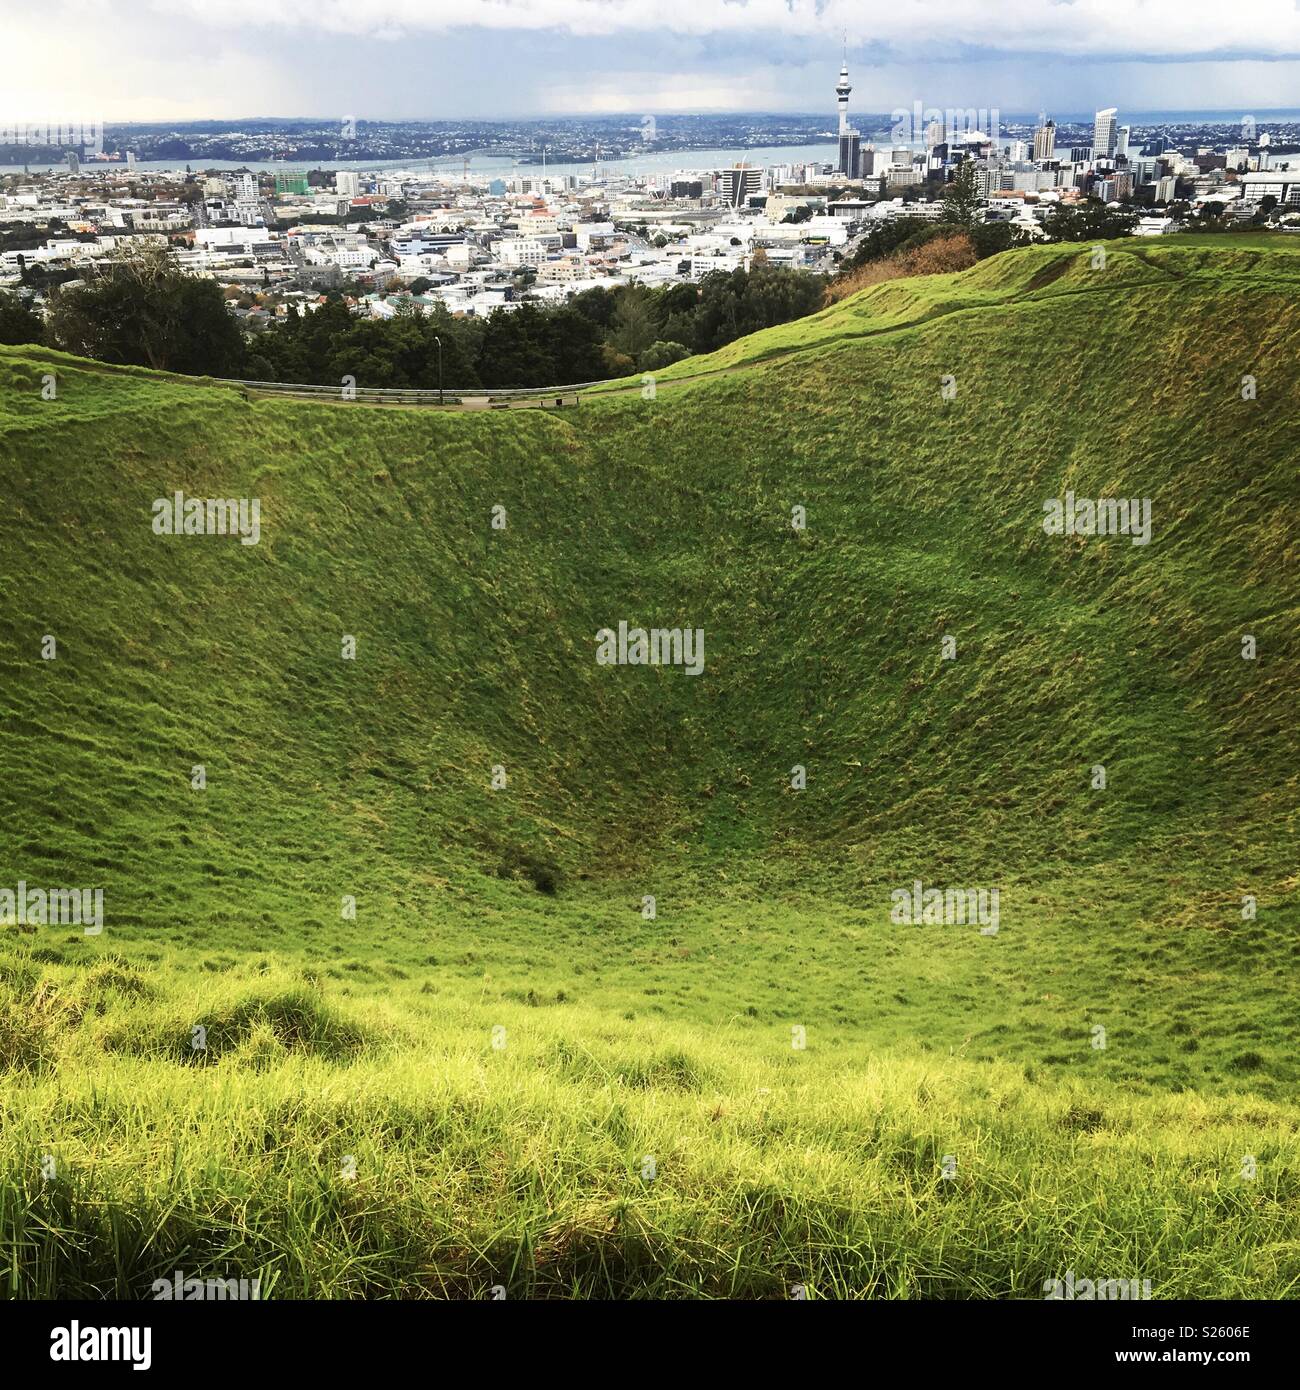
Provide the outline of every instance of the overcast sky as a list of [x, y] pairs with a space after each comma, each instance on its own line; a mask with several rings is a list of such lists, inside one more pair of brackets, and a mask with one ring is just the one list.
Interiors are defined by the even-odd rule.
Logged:
[[1293, 0], [898, 0], [344, 0], [0, 0], [0, 30], [6, 38], [0, 117], [7, 119], [175, 120], [282, 115], [403, 119], [688, 111], [827, 111], [829, 123], [843, 30], [848, 32], [853, 111], [886, 111], [914, 103], [1021, 111], [1091, 111], [1102, 104], [1141, 109], [1225, 110], [1233, 115], [1300, 105], [1300, 9]]

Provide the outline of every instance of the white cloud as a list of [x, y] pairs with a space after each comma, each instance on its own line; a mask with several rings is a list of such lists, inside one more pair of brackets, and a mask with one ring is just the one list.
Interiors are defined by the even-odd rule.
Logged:
[[772, 107], [781, 102], [784, 94], [775, 72], [758, 75], [750, 73], [736, 80], [720, 80], [707, 75], [672, 75], [620, 72], [616, 78], [603, 78], [548, 85], [539, 109], [552, 113], [620, 114], [630, 112], [731, 112]]
[[46, 12], [30, 9], [5, 18], [5, 35], [8, 54], [27, 53], [35, 60], [24, 64], [8, 60], [0, 100], [0, 115], [13, 120], [46, 120], [66, 117], [93, 120], [202, 120], [221, 113], [229, 93], [238, 92], [248, 111], [260, 114], [287, 97], [291, 109], [302, 110], [317, 105], [305, 76], [253, 44], [242, 45], [234, 35], [208, 32], [203, 46], [188, 42], [182, 32], [155, 29], [145, 38], [137, 29], [97, 12], [108, 6], [78, 6], [85, 12], [75, 30], [51, 29]]
[[1038, 0], [548, 0], [75, 0], [43, 0], [39, 6], [4, 0], [7, 50], [29, 58], [8, 64], [0, 114], [37, 120], [70, 115], [110, 121], [361, 114], [368, 118], [492, 117], [545, 113], [752, 110], [830, 111], [842, 28], [848, 28], [855, 112], [878, 112], [913, 103], [1065, 111], [1115, 103], [1135, 108], [1256, 110], [1299, 103], [1300, 14], [1294, 0]]
[[[1231, 6], [1220, 0], [943, 0], [221, 0], [151, 0], [157, 15], [185, 15], [213, 27], [280, 28], [341, 34], [394, 36], [472, 28], [499, 31], [562, 31], [577, 36], [609, 36], [621, 34], [752, 35], [767, 33], [825, 48], [847, 29], [851, 45], [882, 41], [901, 54], [917, 55], [967, 44], [1012, 52], [1072, 55], [1130, 54], [1146, 58], [1225, 54], [1300, 55], [1300, 13], [1294, 0], [1242, 0]], [[140, 14], [141, 7], [100, 0], [94, 5]]]

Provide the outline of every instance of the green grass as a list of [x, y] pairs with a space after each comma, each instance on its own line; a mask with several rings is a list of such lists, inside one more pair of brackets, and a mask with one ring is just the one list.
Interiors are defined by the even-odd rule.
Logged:
[[[685, 359], [654, 374], [659, 382], [671, 382], [700, 374], [727, 370], [817, 346], [890, 332], [967, 310], [1087, 293], [1107, 296], [1164, 278], [1265, 279], [1272, 285], [1300, 279], [1300, 235], [1244, 234], [1176, 234], [1148, 240], [1128, 238], [1100, 243], [1106, 254], [1104, 272], [1092, 268], [1093, 245], [1049, 244], [987, 259], [964, 273], [904, 278], [886, 282], [834, 304], [821, 312], [734, 342], [711, 354]], [[597, 392], [641, 385], [639, 376], [595, 388]]]
[[[1100, 272], [1085, 248], [1037, 248], [992, 259], [959, 276], [900, 281], [671, 370], [656, 399], [590, 394], [578, 411], [441, 414], [264, 401], [21, 348], [0, 351], [0, 885], [102, 886], [105, 933], [0, 927], [0, 1250], [11, 1295], [145, 1297], [160, 1276], [258, 1275], [275, 1297], [456, 1296], [789, 1297], [1037, 1297], [1050, 1277], [1151, 1278], [1155, 1297], [1289, 1297], [1300, 1273], [1297, 1059], [1295, 426], [1300, 307], [1293, 251], [1206, 237], [1183, 245], [1114, 243]], [[1044, 536], [1041, 503], [1063, 493], [1152, 498], [1153, 543]], [[262, 543], [153, 535], [150, 502], [179, 488], [192, 496], [259, 496]], [[595, 631], [620, 622], [705, 628], [706, 671], [596, 666]], [[1001, 930], [892, 924], [890, 892], [915, 880], [1000, 889]]]

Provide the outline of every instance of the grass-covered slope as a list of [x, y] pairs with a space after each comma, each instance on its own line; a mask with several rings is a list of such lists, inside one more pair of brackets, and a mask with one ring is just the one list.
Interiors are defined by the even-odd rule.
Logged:
[[[812, 347], [894, 331], [964, 310], [1096, 291], [1100, 271], [1109, 290], [1154, 283], [1161, 279], [1230, 280], [1238, 286], [1257, 277], [1273, 287], [1300, 279], [1300, 237], [1278, 234], [1265, 236], [1184, 234], [1147, 241], [1131, 239], [1100, 244], [1103, 255], [1095, 258], [1097, 247], [1062, 244], [1040, 245], [987, 259], [966, 272], [891, 280], [839, 302], [821, 312], [768, 331], [738, 339], [714, 353], [677, 362], [656, 375], [666, 381], [725, 370]], [[600, 389], [615, 390], [623, 383], [612, 383]]]
[[[1124, 245], [1011, 252], [956, 276], [887, 283], [821, 314], [670, 369], [656, 394], [590, 395], [576, 412], [454, 413], [257, 401], [24, 349], [0, 349], [0, 885], [102, 886], [106, 931], [0, 928], [1, 1232], [13, 1291], [142, 1294], [170, 1271], [259, 1273], [283, 1292], [755, 1293], [1031, 1295], [1060, 1273], [1151, 1277], [1159, 1296], [1285, 1293], [1297, 1276], [1296, 1080], [1296, 446], [1300, 258], [1283, 250]], [[261, 499], [261, 543], [153, 534], [151, 503], [176, 492]], [[596, 632], [619, 623], [705, 629], [705, 672], [596, 664]], [[1151, 498], [1152, 542], [1045, 535], [1043, 502], [1065, 494]], [[890, 923], [890, 892], [914, 881], [1001, 891], [1001, 930]]]

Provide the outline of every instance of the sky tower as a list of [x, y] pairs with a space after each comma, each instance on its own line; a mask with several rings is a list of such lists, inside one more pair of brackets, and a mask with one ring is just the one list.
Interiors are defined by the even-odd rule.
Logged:
[[848, 112], [848, 101], [852, 89], [848, 77], [846, 43], [845, 50], [836, 90], [839, 123], [838, 128], [838, 155], [836, 172], [844, 174], [853, 180], [859, 177], [860, 161], [860, 133], [849, 125]]
[[836, 88], [838, 112], [838, 134], [842, 139], [848, 132], [848, 102], [852, 89], [848, 77], [847, 60], [845, 54]]

